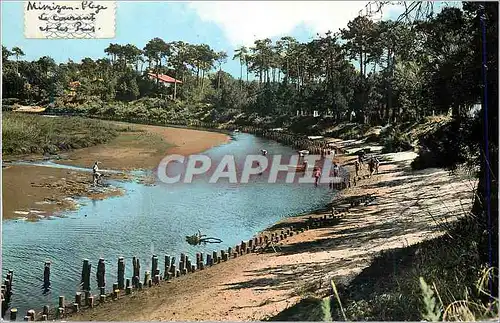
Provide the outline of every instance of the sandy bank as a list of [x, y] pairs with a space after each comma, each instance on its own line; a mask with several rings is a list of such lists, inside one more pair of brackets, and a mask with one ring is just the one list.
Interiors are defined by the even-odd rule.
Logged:
[[[178, 128], [171, 128], [128, 124], [133, 131], [121, 133], [117, 138], [106, 144], [77, 150], [68, 153], [66, 157], [56, 162], [63, 164], [91, 168], [95, 160], [101, 161], [103, 169], [125, 170], [138, 168], [145, 169], [154, 169], [165, 155], [174, 153], [187, 155], [202, 152], [212, 147], [229, 141], [229, 136], [219, 133]], [[47, 167], [11, 165], [2, 169], [3, 185], [3, 220], [26, 217], [30, 220], [34, 220], [48, 216], [58, 211], [71, 209], [75, 207], [74, 201], [68, 198], [88, 197], [94, 199], [99, 199], [122, 194], [121, 190], [114, 188], [108, 189], [104, 192], [92, 192], [91, 187], [91, 174], [86, 172], [72, 171]], [[125, 179], [122, 175], [118, 179]], [[116, 179], [118, 176], [110, 176]]]
[[139, 125], [124, 123], [116, 123], [129, 126], [136, 131], [123, 133], [117, 138], [106, 144], [77, 150], [68, 154], [67, 158], [59, 161], [59, 163], [85, 167], [91, 167], [96, 160], [101, 162], [103, 168], [110, 169], [128, 170], [135, 169], [154, 169], [167, 154], [177, 154], [188, 155], [202, 152], [212, 147], [228, 142], [230, 138], [228, 135], [220, 133], [179, 128], [174, 128], [155, 126]]
[[[276, 247], [276, 251], [248, 254], [200, 271], [136, 292], [130, 297], [123, 295], [120, 300], [106, 303], [88, 311], [72, 316], [69, 320], [86, 321], [92, 320], [105, 321], [123, 320], [142, 321], [210, 320], [253, 321], [271, 318], [308, 295], [319, 295], [329, 288], [329, 280], [333, 278], [337, 281], [347, 281], [370, 265], [372, 259], [379, 251], [406, 246], [441, 235], [446, 227], [470, 209], [475, 179], [453, 176], [439, 168], [413, 172], [409, 168], [409, 161], [399, 155], [387, 156], [380, 169], [381, 173], [371, 178], [360, 181], [357, 186], [342, 193], [337, 204], [348, 206], [343, 201], [369, 193], [376, 197], [370, 205], [361, 204], [350, 208], [335, 225], [309, 230], [284, 240]], [[331, 213], [331, 209], [303, 216], [286, 219], [274, 226], [281, 229], [294, 222], [302, 221], [311, 216], [321, 218]]]

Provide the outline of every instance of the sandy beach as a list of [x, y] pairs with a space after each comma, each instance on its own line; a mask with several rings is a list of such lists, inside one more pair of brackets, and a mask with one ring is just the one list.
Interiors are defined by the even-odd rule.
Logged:
[[[62, 164], [90, 168], [96, 160], [100, 160], [102, 169], [124, 170], [139, 169], [154, 169], [166, 154], [182, 154], [187, 155], [202, 152], [214, 146], [228, 142], [230, 138], [226, 134], [188, 129], [126, 124], [136, 130], [120, 134], [117, 138], [108, 143], [88, 148], [71, 151], [56, 162]], [[36, 166], [8, 165], [2, 169], [3, 185], [3, 220], [19, 218], [26, 218], [30, 220], [36, 220], [53, 214], [58, 211], [72, 209], [76, 206], [73, 198], [86, 197], [93, 199], [100, 199], [124, 194], [120, 189], [111, 187], [103, 191], [95, 191], [91, 189], [91, 174], [87, 172]], [[128, 179], [125, 175], [110, 175], [114, 179]]]
[[[442, 169], [428, 169], [421, 171], [411, 171], [409, 164], [414, 157], [414, 153], [386, 154], [378, 175], [359, 181], [356, 186], [342, 192], [334, 201], [336, 211], [349, 204], [347, 200], [370, 194], [375, 198], [371, 203], [353, 206], [346, 212], [340, 211], [339, 219], [322, 227], [311, 229], [283, 240], [273, 249], [241, 256], [194, 273], [161, 283], [151, 288], [133, 292], [131, 296], [120, 294], [120, 299], [100, 304], [95, 308], [70, 316], [71, 321], [115, 321], [120, 320], [143, 321], [206, 321], [253, 321], [269, 319], [308, 296], [323, 296], [330, 287], [329, 283], [332, 278], [338, 283], [348, 282], [370, 264], [375, 255], [381, 251], [411, 245], [443, 234], [447, 226], [461, 217], [470, 208], [475, 180], [467, 176], [451, 175]], [[323, 218], [331, 214], [331, 207], [310, 214], [285, 219], [267, 231], [282, 230], [297, 222], [302, 222], [310, 217]], [[361, 175], [367, 174], [365, 169]]]

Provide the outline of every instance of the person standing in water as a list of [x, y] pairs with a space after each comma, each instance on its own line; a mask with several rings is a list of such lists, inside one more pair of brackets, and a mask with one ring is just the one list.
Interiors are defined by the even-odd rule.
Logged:
[[97, 160], [94, 164], [93, 169], [93, 184], [96, 185], [97, 185], [102, 175], [99, 171], [98, 165], [99, 163]]
[[321, 175], [321, 171], [320, 167], [315, 167], [314, 170], [313, 174], [315, 178], [315, 186], [318, 186], [319, 179]]

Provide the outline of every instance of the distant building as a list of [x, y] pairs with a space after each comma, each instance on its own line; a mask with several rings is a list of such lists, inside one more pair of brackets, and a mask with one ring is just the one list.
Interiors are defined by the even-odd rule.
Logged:
[[155, 80], [157, 79], [162, 83], [168, 87], [170, 87], [171, 84], [182, 84], [183, 82], [181, 81], [164, 74], [159, 74], [151, 73], [152, 72], [148, 73], [149, 78]]
[[182, 84], [183, 82], [181, 81], [164, 74], [157, 74], [149, 72], [148, 77], [153, 80], [160, 80], [158, 81], [164, 85], [164, 86], [169, 87], [173, 84], [174, 84], [174, 91], [173, 96], [170, 96], [171, 98], [176, 99], [177, 89], [177, 84]]

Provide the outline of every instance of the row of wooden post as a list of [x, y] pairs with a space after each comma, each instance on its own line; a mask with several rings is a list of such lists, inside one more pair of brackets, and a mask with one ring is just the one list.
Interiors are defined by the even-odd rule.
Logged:
[[[216, 265], [237, 257], [254, 252], [260, 246], [266, 245], [270, 242], [276, 243], [308, 229], [328, 225], [330, 220], [326, 217], [335, 218], [333, 214], [319, 218], [310, 218], [301, 224], [298, 223], [291, 227], [280, 231], [255, 237], [247, 241], [243, 241], [239, 244], [226, 250], [214, 251], [210, 254], [197, 253], [195, 263], [182, 252], [177, 266], [175, 256], [165, 255], [164, 271], [162, 276], [159, 269], [159, 260], [157, 255], [152, 255], [151, 270], [144, 271], [144, 281], [140, 281], [140, 260], [133, 256], [133, 277], [125, 279], [125, 261], [123, 257], [118, 257], [118, 281], [113, 284], [111, 295], [106, 295], [105, 288], [105, 259], [99, 258], [96, 275], [99, 291], [99, 303], [105, 303], [110, 296], [113, 300], [118, 299], [121, 291], [125, 290], [126, 295], [132, 294], [133, 289], [141, 290], [145, 287], [151, 287], [159, 284], [164, 280], [168, 280]], [[55, 312], [50, 312], [50, 307], [46, 304], [41, 313], [37, 314], [33, 309], [28, 310], [24, 317], [25, 321], [33, 321], [37, 318], [42, 321], [49, 320], [52, 316], [56, 319], [62, 319], [69, 313], [77, 313], [84, 307], [91, 308], [95, 307], [95, 298], [90, 291], [90, 279], [91, 265], [88, 259], [84, 259], [82, 269], [82, 291], [75, 294], [75, 300], [69, 307], [66, 303], [65, 296], [59, 296], [59, 302]], [[10, 320], [15, 321], [17, 317], [17, 309], [12, 308], [10, 312]], [[9, 287], [12, 283], [13, 274], [10, 270], [5, 282], [9, 281]], [[50, 275], [50, 263], [46, 263], [45, 268], [49, 268], [48, 275]], [[342, 211], [347, 212], [349, 206]], [[47, 269], [43, 274], [46, 275]]]
[[[280, 231], [282, 234], [274, 234], [256, 237], [247, 241], [243, 241], [239, 244], [226, 250], [215, 251], [211, 254], [197, 253], [195, 262], [182, 252], [177, 266], [176, 258], [166, 254], [163, 275], [160, 274], [158, 256], [152, 255], [151, 270], [145, 270], [143, 282], [139, 280], [140, 268], [140, 261], [134, 256], [132, 260], [134, 277], [125, 279], [125, 261], [123, 257], [118, 257], [118, 275], [117, 282], [113, 284], [111, 295], [106, 295], [105, 288], [105, 259], [99, 258], [96, 275], [99, 291], [99, 303], [104, 303], [108, 298], [117, 299], [124, 289], [126, 295], [131, 295], [133, 289], [141, 290], [145, 287], [151, 287], [158, 284], [162, 281], [171, 279], [213, 266], [248, 253], [254, 252], [257, 247], [266, 243], [271, 239], [274, 243], [293, 235], [293, 228]], [[84, 259], [82, 267], [81, 291], [75, 293], [75, 300], [68, 306], [65, 296], [59, 296], [58, 308], [51, 312], [49, 305], [45, 305], [41, 313], [37, 313], [32, 309], [28, 310], [24, 317], [27, 321], [57, 319], [62, 319], [69, 313], [77, 313], [84, 307], [91, 308], [95, 306], [95, 298], [90, 291], [90, 281], [91, 265], [88, 259]], [[15, 321], [17, 317], [17, 309], [12, 308], [10, 312], [10, 320]], [[50, 276], [50, 264], [46, 264], [44, 278]], [[10, 271], [8, 277], [13, 278]]]
[[3, 318], [8, 309], [10, 302], [12, 294], [13, 272], [12, 270], [9, 270], [3, 283], [1, 286], [1, 299], [2, 305], [1, 310], [2, 318]]

